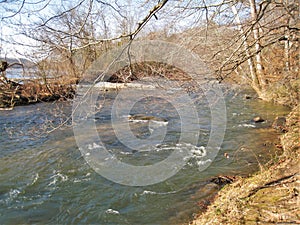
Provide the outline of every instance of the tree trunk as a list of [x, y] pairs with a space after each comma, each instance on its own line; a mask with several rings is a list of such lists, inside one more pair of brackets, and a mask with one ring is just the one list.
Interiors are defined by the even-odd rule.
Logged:
[[[286, 28], [285, 35], [284, 47], [285, 64], [285, 70], [286, 74], [284, 75], [288, 75], [288, 73], [290, 70], [290, 32], [288, 28]], [[290, 26], [290, 22], [289, 17], [286, 22], [287, 25]], [[288, 4], [288, 1], [284, 2], [287, 4]]]
[[260, 39], [259, 30], [257, 26], [257, 11], [256, 7], [255, 0], [249, 0], [250, 6], [251, 16], [252, 18], [253, 34], [255, 42], [256, 60], [256, 74], [258, 78], [261, 89], [264, 90], [266, 86], [266, 83], [264, 71], [262, 63], [261, 50]]
[[288, 72], [290, 69], [290, 63], [289, 59], [290, 57], [289, 48], [290, 50], [289, 36], [286, 36], [287, 41], [286, 39], [284, 48], [285, 62], [285, 72]]
[[260, 92], [260, 88], [259, 81], [257, 76], [253, 59], [251, 56], [249, 49], [249, 45], [248, 44], [246, 35], [243, 28], [241, 24], [241, 21], [237, 10], [235, 6], [235, 5], [232, 4], [231, 8], [233, 13], [235, 16], [235, 20], [237, 24], [239, 31], [242, 37], [243, 44], [245, 53], [247, 58], [248, 58], [247, 61], [249, 68], [250, 73], [252, 82], [251, 85], [253, 87], [256, 92]]

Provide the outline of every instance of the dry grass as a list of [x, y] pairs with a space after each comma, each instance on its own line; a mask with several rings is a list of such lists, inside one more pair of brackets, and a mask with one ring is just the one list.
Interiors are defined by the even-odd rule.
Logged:
[[299, 195], [300, 189], [299, 158], [300, 160], [299, 151], [299, 114], [300, 106], [294, 108], [292, 112], [288, 115], [287, 123], [289, 131], [280, 138], [284, 149], [284, 152], [280, 159], [277, 163], [266, 170], [260, 172], [248, 178], [242, 178], [230, 185], [225, 186], [218, 194], [213, 204], [209, 206], [207, 211], [201, 215], [198, 215], [196, 219], [190, 223], [194, 225], [213, 224], [271, 224], [275, 223], [292, 224], [300, 224], [300, 199]]

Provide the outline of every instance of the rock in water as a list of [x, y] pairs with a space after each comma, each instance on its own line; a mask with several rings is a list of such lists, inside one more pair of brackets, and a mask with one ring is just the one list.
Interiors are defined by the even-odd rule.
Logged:
[[286, 123], [286, 118], [284, 117], [276, 117], [272, 125], [272, 129], [273, 128], [282, 132], [287, 132]]
[[215, 177], [210, 180], [210, 182], [215, 183], [215, 184], [223, 186], [224, 185], [232, 183], [234, 181], [235, 177], [225, 176], [217, 176], [219, 177]]
[[249, 95], [245, 94], [244, 97], [244, 99], [251, 99], [253, 98]]
[[263, 117], [258, 116], [257, 116], [253, 118], [252, 121], [253, 122], [258, 123], [266, 121], [262, 118]]
[[166, 119], [153, 116], [150, 116], [141, 114], [137, 114], [135, 115], [131, 115], [127, 118], [130, 120], [137, 120], [148, 121], [152, 121], [167, 122], [167, 120]]

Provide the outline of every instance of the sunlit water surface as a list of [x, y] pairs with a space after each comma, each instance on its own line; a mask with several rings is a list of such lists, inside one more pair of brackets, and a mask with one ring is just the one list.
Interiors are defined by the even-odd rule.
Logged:
[[[40, 224], [74, 223], [115, 224], [178, 224], [189, 221], [192, 217], [193, 213], [202, 210], [202, 204], [197, 204], [217, 193], [219, 186], [209, 182], [210, 178], [220, 175], [247, 175], [259, 169], [259, 167], [280, 153], [271, 142], [278, 142], [277, 135], [270, 127], [275, 117], [287, 114], [288, 109], [255, 99], [251, 100], [245, 100], [242, 93], [237, 94], [233, 91], [226, 91], [227, 119], [225, 138], [218, 155], [208, 169], [202, 172], [198, 170], [197, 159], [192, 159], [174, 176], [161, 183], [149, 186], [134, 187], [117, 184], [100, 176], [85, 162], [76, 144], [72, 128], [69, 121], [67, 125], [48, 134], [46, 132], [62, 123], [71, 111], [71, 103], [44, 103], [21, 107], [17, 107], [11, 111], [0, 111], [0, 218], [1, 224], [35, 223]], [[122, 161], [135, 165], [153, 164], [167, 157], [170, 152], [170, 146], [176, 147], [180, 133], [180, 118], [170, 103], [161, 99], [145, 99], [137, 103], [131, 113], [142, 113], [168, 119], [167, 134], [162, 145], [158, 145], [143, 152], [133, 151], [120, 142], [115, 136], [111, 123], [111, 107], [115, 94], [107, 93], [100, 112], [95, 115], [95, 122], [100, 135], [108, 150]], [[200, 134], [197, 146], [190, 146], [191, 149], [205, 147], [210, 133], [210, 110], [204, 98], [197, 101]], [[147, 138], [151, 133], [146, 122], [132, 121], [130, 125], [132, 131], [139, 139]], [[262, 123], [255, 124], [250, 121], [256, 115], [262, 116], [266, 121]], [[128, 119], [124, 114], [124, 121]]]

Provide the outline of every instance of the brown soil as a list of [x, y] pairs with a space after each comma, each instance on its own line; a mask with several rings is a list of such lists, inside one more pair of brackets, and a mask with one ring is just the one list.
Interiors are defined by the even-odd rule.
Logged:
[[241, 178], [232, 184], [226, 185], [218, 194], [215, 198], [214, 202], [208, 207], [207, 211], [196, 216], [195, 220], [189, 223], [194, 225], [215, 224], [293, 224], [300, 224], [300, 171], [299, 161], [300, 157], [299, 150], [300, 146], [299, 137], [299, 128], [300, 124], [299, 117], [300, 106], [294, 108], [287, 118], [287, 133], [281, 136], [281, 142], [284, 151], [281, 157], [268, 168], [248, 178]]

